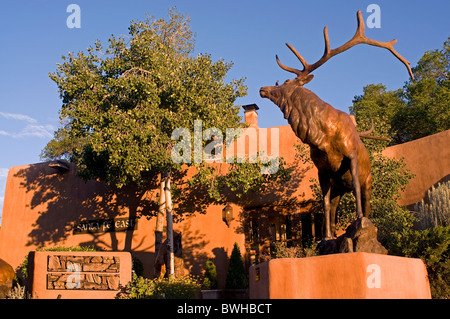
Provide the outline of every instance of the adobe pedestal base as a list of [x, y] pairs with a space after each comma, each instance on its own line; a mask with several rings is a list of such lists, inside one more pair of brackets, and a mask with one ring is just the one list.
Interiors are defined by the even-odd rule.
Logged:
[[347, 299], [373, 299], [377, 298], [392, 299], [398, 298], [407, 299], [430, 299], [431, 295], [425, 264], [419, 259], [358, 252], [354, 253], [337, 254], [304, 258], [287, 258], [275, 259], [250, 267], [250, 298], [257, 299], [334, 299], [338, 298]]

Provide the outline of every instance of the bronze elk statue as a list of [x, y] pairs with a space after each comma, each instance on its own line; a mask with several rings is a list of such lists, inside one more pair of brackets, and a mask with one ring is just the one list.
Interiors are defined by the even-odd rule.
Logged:
[[329, 104], [323, 101], [311, 91], [302, 87], [313, 79], [314, 75], [310, 74], [334, 56], [345, 51], [358, 44], [366, 44], [387, 49], [406, 66], [411, 77], [413, 77], [409, 62], [396, 52], [393, 47], [397, 40], [382, 42], [370, 39], [365, 36], [365, 27], [361, 11], [357, 11], [357, 18], [358, 25], [355, 35], [347, 42], [338, 48], [330, 49], [327, 27], [324, 28], [325, 51], [322, 57], [316, 63], [308, 64], [295, 48], [286, 42], [287, 47], [297, 56], [303, 66], [303, 71], [283, 65], [276, 55], [276, 61], [281, 68], [297, 75], [295, 79], [288, 79], [282, 85], [268, 86], [260, 88], [260, 97], [269, 99], [279, 107], [288, 121], [297, 137], [310, 146], [310, 156], [318, 171], [319, 181], [323, 196], [324, 216], [324, 232], [323, 236], [325, 240], [332, 239], [335, 235], [335, 224], [336, 212], [341, 196], [352, 190], [356, 200], [356, 218], [369, 217], [372, 186], [371, 166], [368, 152], [359, 137], [371, 137], [368, 132], [358, 133], [350, 115], [334, 108]]

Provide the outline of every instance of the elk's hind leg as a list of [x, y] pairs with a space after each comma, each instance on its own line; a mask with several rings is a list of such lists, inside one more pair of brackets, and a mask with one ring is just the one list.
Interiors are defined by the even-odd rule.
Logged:
[[362, 210], [363, 208], [364, 217], [368, 218], [370, 213], [370, 201], [372, 193], [372, 188], [371, 184], [372, 182], [372, 178], [370, 174], [369, 175], [367, 179], [363, 186], [362, 184], [361, 190]]
[[335, 225], [336, 221], [337, 209], [339, 205], [340, 200], [343, 193], [338, 191], [332, 187], [331, 189], [330, 198], [330, 225], [331, 235], [336, 238], [336, 227]]
[[350, 157], [350, 165], [351, 173], [352, 177], [353, 191], [356, 201], [356, 216], [357, 218], [361, 218], [363, 217], [363, 213], [361, 201], [361, 188], [359, 180], [359, 168], [358, 157], [356, 152], [354, 152]]

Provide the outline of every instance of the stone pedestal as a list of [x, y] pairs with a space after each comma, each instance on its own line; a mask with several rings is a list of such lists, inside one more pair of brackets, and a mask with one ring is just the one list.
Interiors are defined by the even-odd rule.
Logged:
[[381, 298], [386, 299], [400, 298], [405, 299], [431, 299], [431, 294], [425, 266], [421, 259], [409, 258], [378, 254], [357, 252], [302, 258], [287, 258], [275, 259], [250, 267], [250, 299], [274, 299], [369, 299]]

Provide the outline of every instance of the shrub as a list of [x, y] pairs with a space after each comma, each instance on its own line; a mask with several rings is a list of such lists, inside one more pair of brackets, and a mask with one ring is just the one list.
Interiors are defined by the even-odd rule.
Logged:
[[217, 275], [217, 270], [213, 260], [209, 259], [208, 259], [205, 266], [205, 273], [203, 282], [202, 287], [204, 289], [217, 289], [218, 282]]
[[414, 258], [421, 258], [424, 262], [426, 266], [430, 283], [431, 291], [433, 298], [450, 298], [450, 283], [448, 279], [450, 276], [450, 262], [449, 258], [450, 252], [450, 226], [439, 226], [434, 228], [430, 228], [425, 230], [415, 230], [409, 229], [401, 233], [397, 241], [397, 247], [392, 246], [390, 253], [402, 256]]
[[248, 285], [248, 281], [246, 272], [238, 244], [235, 242], [230, 258], [226, 278], [226, 289], [245, 289]]
[[6, 299], [29, 299], [29, 297], [26, 292], [25, 290], [25, 286], [21, 286], [18, 284], [16, 284], [11, 291], [7, 294]]
[[132, 281], [129, 283], [118, 293], [117, 298], [122, 299], [194, 299], [198, 298], [201, 288], [199, 282], [194, 278], [190, 276], [185, 276], [183, 277], [170, 279], [164, 278], [149, 279], [133, 274]]
[[426, 229], [431, 227], [444, 226], [450, 226], [450, 181], [447, 182], [440, 184], [440, 182], [436, 188], [434, 186], [429, 190], [427, 192], [427, 196], [429, 200], [428, 204], [424, 202], [424, 200], [414, 205], [414, 210], [417, 214], [418, 220], [418, 227], [421, 229]]
[[298, 246], [287, 247], [287, 244], [284, 242], [279, 242], [275, 243], [275, 258], [299, 258], [310, 257], [318, 255], [317, 243], [313, 241], [307, 244], [302, 247]]
[[389, 252], [399, 245], [398, 240], [401, 233], [412, 228], [416, 220], [414, 215], [410, 211], [403, 207], [398, 206], [397, 203], [389, 202], [381, 203], [377, 200], [375, 200], [372, 202], [377, 208], [374, 212], [373, 216], [369, 216], [370, 219], [378, 229], [378, 239], [380, 242]]
[[154, 299], [195, 299], [199, 297], [201, 286], [199, 282], [193, 277], [189, 276], [182, 276], [184, 277], [170, 279], [164, 278], [153, 279], [154, 288], [155, 290], [153, 296]]
[[115, 298], [122, 299], [149, 299], [154, 293], [154, 286], [151, 281], [152, 280], [136, 275], [134, 272], [132, 275], [132, 280], [125, 286], [121, 290]]
[[139, 276], [143, 276], [144, 268], [142, 261], [136, 257], [132, 256], [132, 270]]
[[98, 251], [98, 249], [97, 249], [93, 246], [87, 245], [89, 246], [61, 246], [49, 247], [37, 248], [36, 251]]

